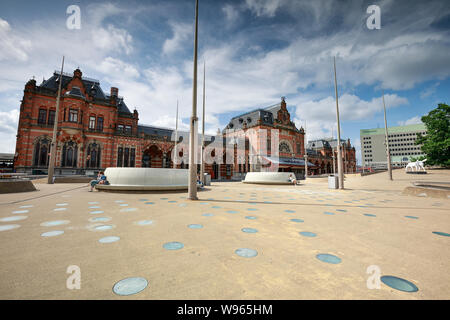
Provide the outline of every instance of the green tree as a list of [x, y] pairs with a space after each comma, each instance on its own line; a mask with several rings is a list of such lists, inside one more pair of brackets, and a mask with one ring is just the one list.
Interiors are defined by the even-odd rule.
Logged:
[[421, 118], [427, 129], [427, 134], [424, 136], [418, 134], [418, 139], [416, 140], [416, 144], [424, 144], [421, 148], [426, 155], [427, 160], [426, 163], [430, 165], [435, 165], [450, 166], [450, 107], [446, 104], [440, 103], [437, 108], [431, 111], [426, 115]]

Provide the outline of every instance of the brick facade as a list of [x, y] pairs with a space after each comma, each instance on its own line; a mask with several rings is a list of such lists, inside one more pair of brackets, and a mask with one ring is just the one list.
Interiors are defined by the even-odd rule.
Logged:
[[[99, 81], [83, 77], [81, 70], [77, 69], [71, 74], [62, 74], [55, 72], [52, 77], [38, 85], [34, 79], [26, 82], [23, 98], [21, 102], [14, 164], [16, 172], [47, 173], [59, 81], [63, 81], [58, 118], [57, 147], [55, 170], [57, 174], [82, 174], [95, 172], [110, 167], [173, 167], [172, 155], [174, 130], [142, 125], [138, 125], [139, 115], [137, 111], [130, 111], [119, 93], [119, 88], [112, 87], [107, 95], [100, 86]], [[297, 159], [297, 164], [280, 163], [279, 171], [291, 171], [301, 174], [305, 167], [298, 164], [304, 159], [304, 128], [297, 129], [291, 120], [284, 99], [279, 104], [266, 108], [257, 110], [232, 118], [225, 130], [217, 136], [215, 140], [205, 136], [206, 142], [205, 157], [217, 159], [206, 164], [205, 171], [211, 175], [213, 179], [229, 179], [242, 177], [245, 172], [263, 170], [269, 166], [271, 157], [278, 151], [280, 159]], [[310, 166], [310, 174], [332, 172], [328, 167], [331, 157], [331, 151], [324, 146], [323, 150], [314, 149], [308, 160], [317, 166]], [[354, 148], [345, 148], [349, 167], [356, 167]], [[178, 149], [179, 155], [183, 157], [183, 162], [176, 163], [178, 168], [187, 168], [187, 158], [180, 143]], [[278, 134], [278, 143], [272, 139], [272, 132]], [[234, 147], [226, 148], [234, 136]], [[260, 129], [266, 129], [267, 136], [262, 133]], [[268, 143], [271, 145], [267, 153], [265, 151]]]

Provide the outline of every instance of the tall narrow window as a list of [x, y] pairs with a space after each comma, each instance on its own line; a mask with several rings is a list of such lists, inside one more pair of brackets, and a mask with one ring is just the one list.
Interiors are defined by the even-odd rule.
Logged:
[[40, 124], [46, 124], [47, 120], [47, 110], [43, 109], [39, 109], [38, 122]]
[[88, 146], [86, 162], [86, 167], [91, 168], [100, 168], [101, 150], [99, 145], [94, 142]]
[[127, 134], [131, 134], [131, 126], [127, 125], [125, 127], [125, 133]]
[[78, 122], [78, 110], [76, 110], [70, 109], [69, 112], [69, 122], [76, 122], [74, 123]]
[[40, 166], [44, 167], [48, 166], [49, 155], [50, 149], [50, 140], [46, 139], [42, 139], [37, 142], [36, 142], [34, 150], [34, 158], [33, 165], [36, 166]]
[[135, 167], [135, 150], [136, 149], [132, 148], [130, 150], [130, 167]]
[[124, 129], [124, 126], [120, 124], [117, 126], [117, 132], [119, 133], [123, 133]]
[[267, 151], [268, 153], [271, 152], [271, 139], [268, 138], [267, 141]]
[[117, 167], [122, 167], [123, 163], [123, 148], [121, 147], [119, 147], [118, 150]]
[[89, 129], [95, 129], [96, 117], [94, 116], [90, 116], [89, 119]]
[[129, 165], [129, 148], [125, 148], [124, 151], [124, 167], [128, 167]]
[[63, 167], [77, 167], [77, 164], [78, 148], [75, 142], [71, 141], [70, 141], [66, 143], [65, 143], [63, 147], [61, 163], [62, 168]]
[[51, 110], [49, 111], [48, 120], [48, 125], [54, 125], [55, 117], [55, 110]]
[[103, 131], [103, 117], [98, 117], [97, 120], [97, 130], [99, 131]]

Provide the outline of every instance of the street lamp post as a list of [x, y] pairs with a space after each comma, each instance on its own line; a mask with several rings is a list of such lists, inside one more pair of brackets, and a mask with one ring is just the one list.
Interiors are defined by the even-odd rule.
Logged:
[[53, 133], [51, 145], [51, 151], [48, 170], [48, 184], [53, 184], [54, 170], [56, 155], [56, 151], [57, 145], [56, 141], [57, 137], [58, 117], [59, 113], [59, 108], [61, 92], [63, 76], [64, 61], [64, 57], [63, 55], [61, 71], [59, 79], [59, 84], [56, 103], [56, 107], [54, 120]]
[[195, 15], [195, 22], [194, 45], [194, 50], [193, 73], [193, 90], [192, 111], [192, 115], [190, 121], [190, 136], [189, 169], [188, 199], [193, 200], [197, 200], [197, 166], [195, 162], [195, 147], [197, 144], [197, 135], [195, 131], [197, 127], [198, 118], [197, 117], [197, 58], [198, 36], [198, 0], [196, 0]]

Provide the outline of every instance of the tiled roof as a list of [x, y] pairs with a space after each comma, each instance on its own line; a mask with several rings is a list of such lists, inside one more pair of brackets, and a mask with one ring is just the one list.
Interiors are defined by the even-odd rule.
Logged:
[[[95, 98], [94, 100], [105, 102], [110, 102], [110, 95], [105, 94], [100, 85], [98, 80], [82, 77], [82, 82], [86, 91]], [[58, 84], [57, 80], [61, 74], [59, 72], [55, 72], [48, 80], [44, 80], [39, 87], [54, 90], [58, 90]], [[118, 97], [117, 102], [118, 112], [124, 114], [131, 114], [131, 113], [124, 101], [122, 97]], [[66, 95], [70, 95], [76, 97], [85, 98], [82, 94], [80, 88], [74, 86]], [[62, 87], [65, 88], [73, 78], [69, 74], [63, 73], [62, 80], [63, 78]]]
[[281, 103], [279, 103], [268, 107], [256, 109], [252, 111], [241, 114], [232, 118], [229, 123], [225, 129], [231, 129], [238, 130], [243, 128], [245, 123], [249, 127], [255, 125], [259, 121], [264, 124], [272, 125], [277, 115], [278, 110], [281, 108]]

